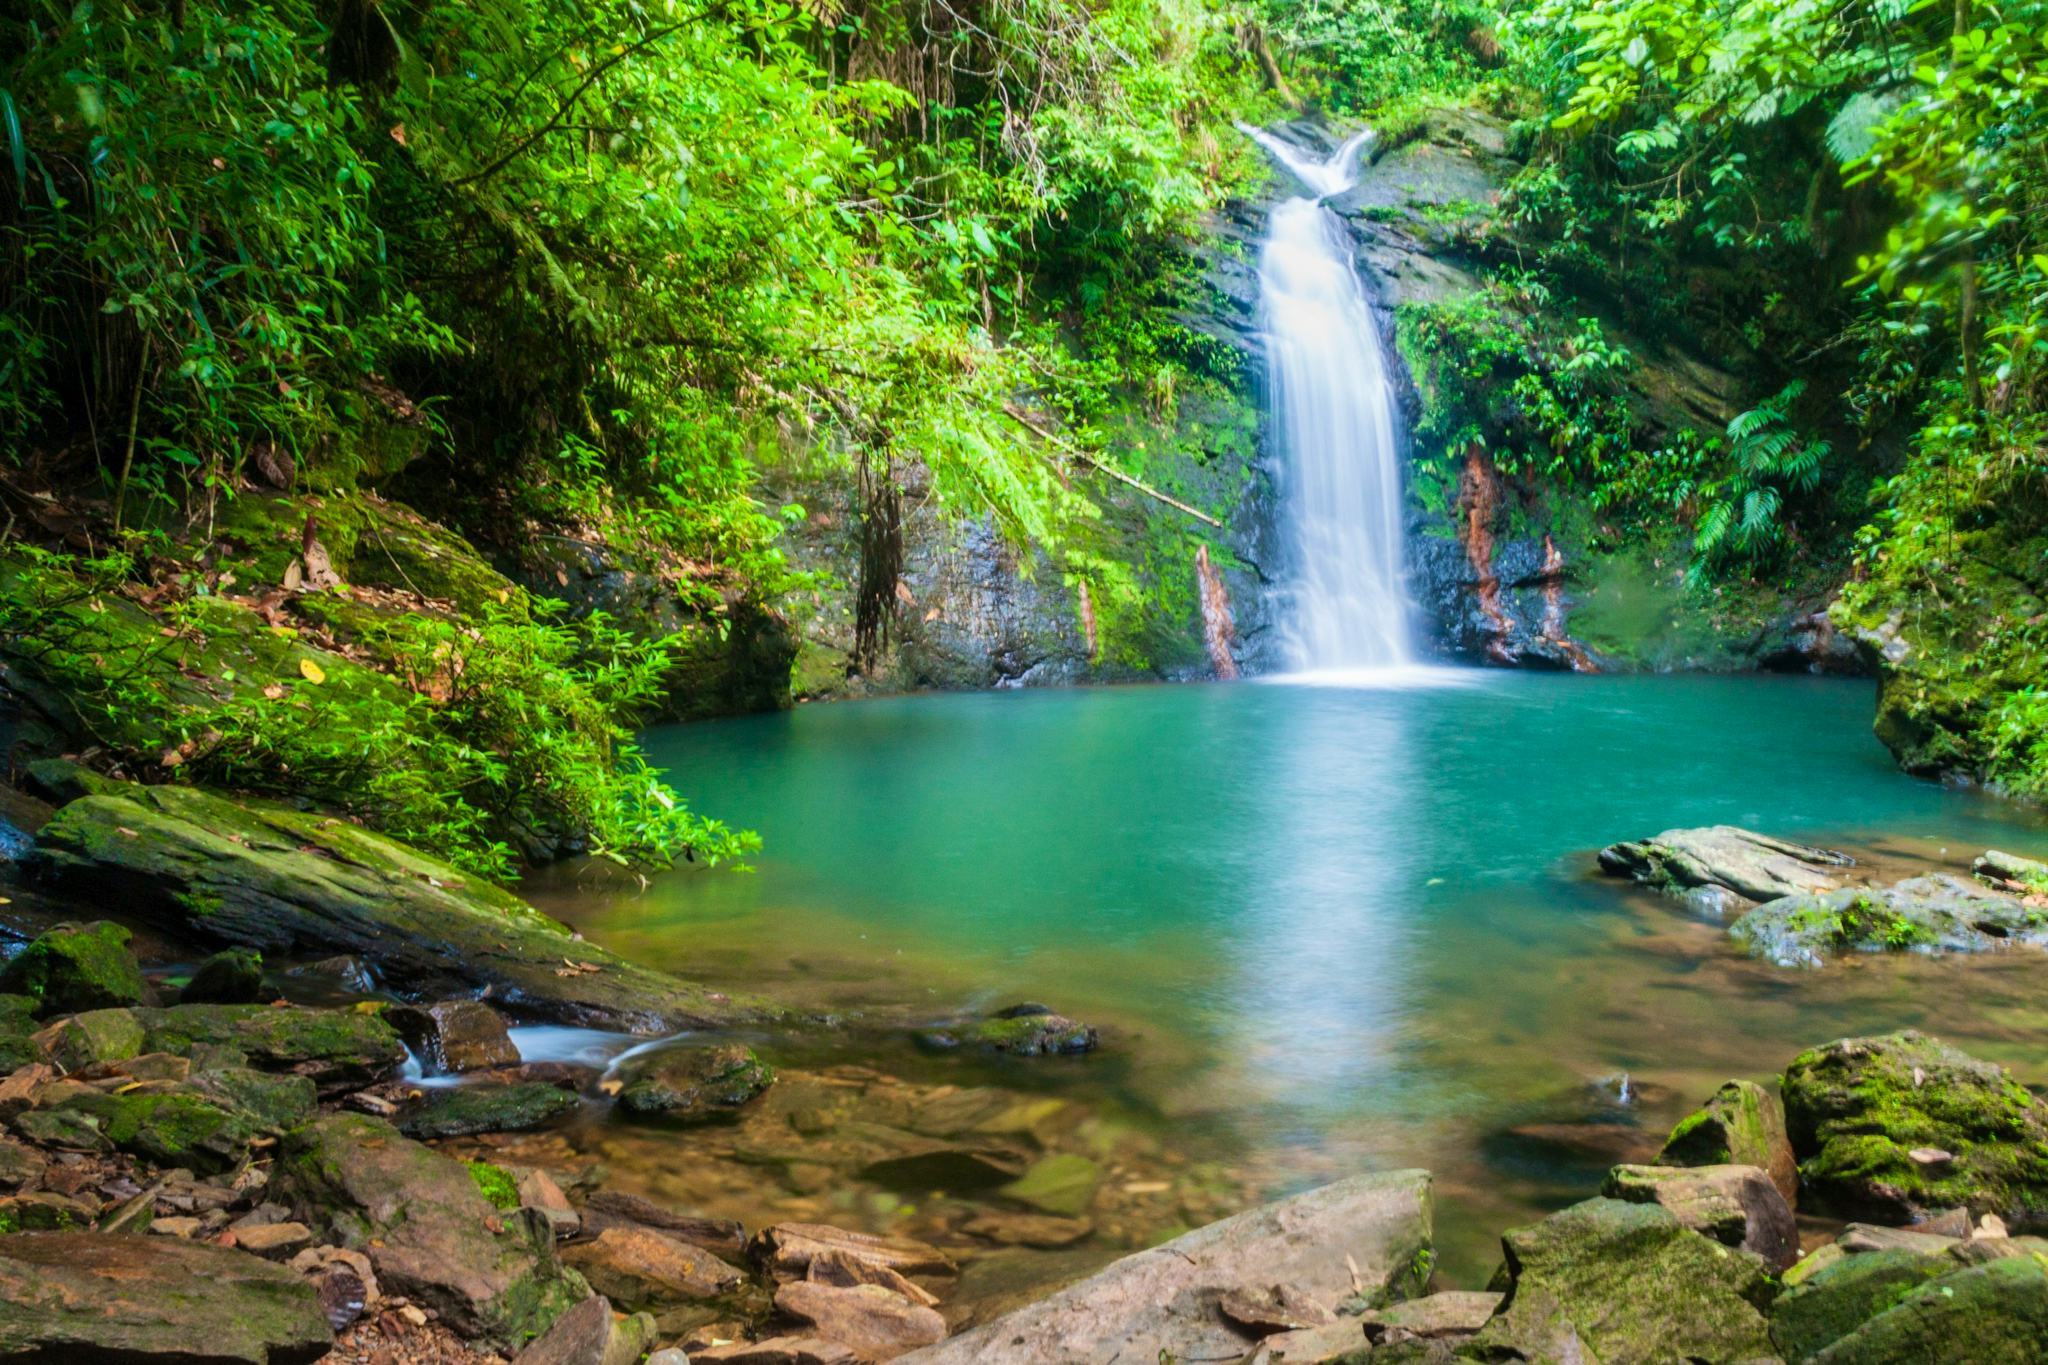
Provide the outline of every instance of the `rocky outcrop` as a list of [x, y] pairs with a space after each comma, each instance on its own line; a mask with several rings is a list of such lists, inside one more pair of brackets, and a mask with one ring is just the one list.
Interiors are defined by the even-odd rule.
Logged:
[[312, 1287], [294, 1272], [238, 1250], [206, 1244], [85, 1232], [36, 1232], [0, 1237], [0, 1359], [31, 1361], [117, 1361], [138, 1365], [302, 1365], [329, 1354], [333, 1337]]
[[385, 982], [411, 993], [438, 996], [452, 989], [488, 988], [505, 1005], [544, 1019], [649, 1032], [767, 1019], [776, 1013], [761, 1002], [726, 996], [636, 965], [583, 941], [523, 901], [415, 850], [339, 819], [265, 802], [237, 802], [194, 788], [118, 784], [65, 805], [39, 835], [31, 869], [41, 878], [71, 895], [119, 900], [132, 914], [200, 937], [278, 952], [360, 954], [375, 961]]
[[1237, 1287], [1283, 1285], [1330, 1308], [1360, 1292], [1398, 1298], [1421, 1288], [1433, 1237], [1431, 1185], [1426, 1172], [1406, 1171], [1354, 1178], [1238, 1215], [1122, 1260], [1083, 1282], [945, 1342], [901, 1358], [917, 1365], [950, 1365], [1001, 1359], [1014, 1365], [1074, 1365], [1111, 1359], [1233, 1359], [1249, 1350], [1253, 1339], [1216, 1312], [1220, 1296]]
[[1601, 850], [1598, 859], [1602, 872], [1686, 896], [1691, 902], [1720, 914], [1742, 902], [1765, 902], [1784, 896], [1833, 890], [1839, 883], [1842, 869], [1853, 866], [1853, 859], [1836, 851], [1804, 845], [1733, 826], [1718, 826], [1668, 830], [1652, 838], [1615, 844]]
[[1846, 1215], [1907, 1222], [1961, 1206], [1975, 1215], [1994, 1214], [2016, 1229], [2048, 1226], [2048, 1107], [2002, 1069], [1915, 1031], [1886, 1036], [1844, 1039], [1799, 1055], [1785, 1072], [1783, 1094], [1790, 1137], [1799, 1156], [1802, 1196], [1814, 1206]]
[[1752, 1166], [1763, 1170], [1789, 1205], [1797, 1200], [1797, 1163], [1787, 1131], [1783, 1107], [1777, 1096], [1752, 1081], [1732, 1080], [1723, 1084], [1703, 1106], [1676, 1124], [1656, 1160], [1658, 1165], [1683, 1167], [1729, 1165]]
[[1681, 1167], [1623, 1165], [1613, 1169], [1602, 1192], [1605, 1196], [1630, 1202], [1654, 1204], [1672, 1213], [1682, 1224], [1727, 1245], [1756, 1255], [1771, 1272], [1782, 1271], [1799, 1257], [1799, 1234], [1792, 1207], [1761, 1168], [1745, 1165], [1716, 1165]]

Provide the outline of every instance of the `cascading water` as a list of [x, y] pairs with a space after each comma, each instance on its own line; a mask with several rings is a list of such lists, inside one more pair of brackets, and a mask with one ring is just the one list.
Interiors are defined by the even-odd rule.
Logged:
[[1265, 131], [1245, 130], [1311, 192], [1274, 208], [1260, 254], [1261, 305], [1268, 350], [1273, 413], [1285, 470], [1283, 531], [1288, 550], [1288, 663], [1298, 671], [1320, 673], [1392, 669], [1412, 662], [1408, 602], [1403, 582], [1402, 497], [1391, 388], [1382, 341], [1352, 263], [1349, 235], [1322, 201], [1355, 185], [1359, 152], [1372, 133], [1362, 131], [1321, 162]]

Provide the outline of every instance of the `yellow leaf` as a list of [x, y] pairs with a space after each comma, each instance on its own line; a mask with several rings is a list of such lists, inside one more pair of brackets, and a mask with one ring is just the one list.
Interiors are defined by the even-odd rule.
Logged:
[[299, 670], [301, 674], [307, 681], [317, 685], [324, 682], [326, 675], [319, 665], [310, 658], [301, 658], [299, 665]]

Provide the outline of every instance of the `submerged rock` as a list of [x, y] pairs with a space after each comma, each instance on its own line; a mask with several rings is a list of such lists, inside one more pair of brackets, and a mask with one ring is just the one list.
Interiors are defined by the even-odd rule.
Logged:
[[633, 1058], [623, 1066], [617, 1104], [626, 1112], [642, 1116], [659, 1116], [673, 1120], [698, 1121], [727, 1117], [765, 1090], [774, 1080], [774, 1070], [758, 1059], [750, 1048], [734, 1042], [704, 1046], [670, 1046]]
[[1799, 1229], [1791, 1207], [1762, 1168], [1746, 1165], [1675, 1166], [1616, 1166], [1601, 1193], [1630, 1202], [1655, 1204], [1672, 1213], [1681, 1223], [1726, 1245], [1756, 1254], [1770, 1271], [1781, 1271], [1798, 1259]]
[[1717, 826], [1668, 830], [1650, 839], [1611, 845], [1598, 854], [1600, 867], [1610, 875], [1628, 877], [1641, 884], [1675, 892], [1719, 888], [1747, 901], [1766, 902], [1783, 896], [1832, 890], [1838, 885], [1839, 869], [1853, 865], [1853, 860], [1842, 853], [1783, 840], [1733, 826]]
[[144, 984], [139, 965], [127, 946], [131, 936], [126, 928], [105, 920], [82, 926], [59, 926], [33, 940], [0, 969], [0, 992], [29, 997], [37, 1002], [36, 1012], [44, 1016], [137, 1005], [144, 997]]
[[1367, 1293], [1402, 1297], [1426, 1278], [1433, 1233], [1430, 1176], [1417, 1170], [1356, 1177], [1238, 1215], [1116, 1262], [1087, 1280], [904, 1359], [922, 1365], [968, 1365], [997, 1359], [1012, 1365], [1101, 1360], [1236, 1359], [1251, 1349], [1248, 1337], [1219, 1316], [1213, 1304], [1222, 1293], [1250, 1284], [1284, 1284], [1323, 1303], [1343, 1302], [1363, 1286]]
[[570, 1246], [564, 1253], [564, 1260], [583, 1275], [594, 1289], [630, 1309], [673, 1306], [723, 1297], [740, 1289], [744, 1278], [738, 1270], [705, 1250], [647, 1229], [614, 1226], [604, 1229], [595, 1240]]
[[1664, 1166], [1746, 1165], [1763, 1169], [1789, 1205], [1797, 1203], [1797, 1164], [1787, 1132], [1783, 1107], [1778, 1097], [1752, 1081], [1732, 1080], [1723, 1084], [1701, 1109], [1681, 1120], [1673, 1129], [1655, 1163]]
[[1474, 1339], [1483, 1359], [1638, 1361], [1744, 1361], [1772, 1356], [1765, 1318], [1756, 1305], [1767, 1300], [1767, 1275], [1758, 1257], [1725, 1246], [1690, 1229], [1663, 1207], [1602, 1198], [1589, 1200], [1503, 1236], [1508, 1296], [1497, 1315]]
[[778, 1013], [762, 1002], [726, 996], [634, 964], [571, 936], [567, 928], [513, 896], [398, 842], [338, 819], [261, 801], [239, 802], [191, 787], [105, 784], [102, 790], [66, 804], [40, 833], [33, 864], [37, 874], [78, 896], [117, 895], [136, 912], [184, 932], [262, 949], [354, 954], [375, 961], [387, 982], [409, 992], [428, 995], [488, 987], [507, 1004], [561, 1022], [652, 1032], [773, 1018]]
[[753, 1259], [778, 1280], [807, 1278], [814, 1258], [829, 1254], [837, 1254], [908, 1277], [949, 1278], [958, 1274], [958, 1265], [940, 1249], [908, 1237], [868, 1234], [820, 1224], [785, 1223], [774, 1225], [757, 1234], [748, 1247]]
[[383, 1289], [434, 1309], [451, 1328], [471, 1339], [502, 1350], [543, 1329], [590, 1292], [582, 1278], [557, 1262], [552, 1229], [540, 1213], [523, 1210], [501, 1213], [483, 1195], [466, 1167], [404, 1137], [384, 1121], [359, 1115], [331, 1114], [289, 1134], [271, 1179], [272, 1196], [288, 1202], [298, 1220], [366, 1254]]
[[1801, 1054], [1788, 1068], [1782, 1085], [1789, 1134], [1801, 1161], [1801, 1181], [1811, 1203], [1846, 1216], [1867, 1215], [1902, 1223], [1961, 1206], [1975, 1215], [1996, 1214], [2016, 1229], [2048, 1224], [2048, 1107], [2004, 1071], [1925, 1035], [1910, 1031], [1882, 1037], [1844, 1039]]
[[231, 948], [212, 955], [200, 964], [178, 997], [181, 1003], [248, 1004], [265, 1000], [262, 976], [263, 963], [260, 953], [248, 948]]
[[540, 1128], [582, 1108], [578, 1095], [541, 1081], [506, 1084], [486, 1083], [432, 1089], [418, 1108], [398, 1119], [398, 1129], [409, 1137], [420, 1139], [441, 1139], [485, 1133], [525, 1131]]
[[1819, 966], [1846, 951], [1986, 952], [2020, 944], [2048, 948], [2048, 910], [1945, 872], [1906, 879], [1888, 887], [1844, 889], [1826, 893], [1785, 896], [1751, 910], [1732, 926], [1730, 933], [1752, 953], [1781, 966]]
[[1095, 1049], [1099, 1041], [1097, 1030], [1054, 1012], [1049, 1006], [1028, 1002], [1006, 1008], [986, 1018], [930, 1030], [919, 1036], [925, 1046], [940, 1049], [971, 1046], [994, 1052], [1026, 1057], [1087, 1053]]
[[920, 1347], [945, 1340], [946, 1322], [935, 1309], [911, 1301], [881, 1285], [837, 1286], [810, 1280], [788, 1282], [777, 1289], [773, 1302], [778, 1312], [806, 1326], [812, 1334], [847, 1346], [862, 1361], [890, 1361]]
[[303, 1365], [328, 1354], [333, 1338], [312, 1287], [294, 1272], [236, 1250], [203, 1243], [78, 1232], [42, 1232], [0, 1238], [0, 1357], [9, 1360], [164, 1362], [168, 1365]]

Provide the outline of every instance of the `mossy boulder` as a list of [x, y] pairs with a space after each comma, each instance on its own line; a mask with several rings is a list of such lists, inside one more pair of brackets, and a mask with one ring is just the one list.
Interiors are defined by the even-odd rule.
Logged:
[[265, 1132], [282, 1133], [312, 1120], [318, 1108], [318, 1094], [314, 1083], [306, 1076], [274, 1074], [241, 1067], [216, 1067], [193, 1073], [188, 1083], [196, 1093], [247, 1116]]
[[1688, 1228], [1662, 1207], [1601, 1198], [1586, 1201], [1503, 1236], [1507, 1296], [1495, 1317], [1473, 1341], [1482, 1359], [1638, 1361], [1741, 1361], [1773, 1355], [1761, 1305], [1768, 1303], [1769, 1283], [1762, 1261], [1749, 1253], [1724, 1246]]
[[2044, 1343], [2048, 1343], [2048, 1256], [2028, 1255], [2002, 1258], [1954, 1271], [1919, 1286], [1811, 1359], [1818, 1365], [2017, 1365], [2037, 1365], [2044, 1357]]
[[1902, 1223], [1961, 1205], [1977, 1216], [1995, 1212], [2016, 1230], [2048, 1225], [2048, 1108], [2002, 1069], [1925, 1035], [1910, 1031], [1891, 1035], [1841, 1040], [1799, 1055], [1785, 1073], [1782, 1091], [1789, 1134], [1800, 1159], [1801, 1185], [1809, 1204], [1845, 1215]]
[[1772, 1340], [1787, 1362], [1805, 1361], [1924, 1284], [1954, 1269], [1956, 1264], [1944, 1257], [1900, 1249], [1839, 1257], [1801, 1280], [1772, 1303], [1770, 1324]]
[[1733, 924], [1729, 932], [1753, 954], [1781, 966], [1821, 966], [1848, 952], [1914, 951], [1928, 954], [1997, 952], [2018, 945], [2048, 948], [2048, 911], [2025, 900], [1951, 874], [1938, 873], [1906, 879], [1887, 887], [1851, 888], [1820, 894], [1787, 896], [1755, 908]]
[[70, 1073], [91, 1065], [126, 1061], [145, 1052], [146, 1032], [135, 1011], [127, 1009], [91, 1010], [58, 1020], [34, 1036], [37, 1055]]
[[209, 956], [195, 970], [179, 997], [181, 1004], [245, 1004], [261, 1002], [265, 997], [262, 975], [263, 961], [260, 952], [247, 948], [230, 948]]
[[42, 1016], [135, 1005], [143, 999], [144, 983], [138, 963], [128, 948], [131, 933], [122, 925], [102, 921], [80, 926], [60, 926], [36, 938], [0, 970], [0, 992], [30, 997], [38, 1002], [37, 1011]]
[[632, 1059], [623, 1069], [617, 1103], [625, 1112], [640, 1116], [657, 1116], [676, 1121], [702, 1121], [729, 1117], [774, 1082], [774, 1071], [743, 1044], [723, 1043], [707, 1046], [685, 1045], [663, 1048]]
[[22, 995], [0, 994], [0, 1075], [38, 1059], [38, 1048], [32, 1040], [37, 1030], [35, 1014], [39, 1002], [32, 997]]
[[1679, 893], [1719, 889], [1747, 901], [1765, 902], [1789, 895], [1830, 891], [1852, 859], [1836, 851], [1800, 844], [1731, 825], [1667, 830], [1651, 838], [1615, 844], [1599, 851], [1599, 867], [1609, 875], [1625, 877], [1647, 886]]
[[[647, 1033], [773, 1019], [780, 1013], [758, 1000], [728, 996], [625, 961], [585, 941], [521, 900], [407, 846], [344, 821], [267, 802], [240, 802], [194, 788], [129, 786], [67, 804], [41, 831], [32, 864], [38, 874], [77, 896], [116, 897], [136, 912], [178, 931], [268, 951], [351, 954], [373, 961], [386, 983], [410, 993], [435, 996], [488, 987], [505, 1006], [563, 1022]], [[565, 959], [596, 969], [565, 969]]]
[[334, 1113], [290, 1133], [272, 1173], [271, 1194], [289, 1204], [298, 1220], [366, 1254], [385, 1293], [404, 1295], [433, 1310], [458, 1334], [497, 1350], [510, 1350], [541, 1331], [590, 1292], [581, 1277], [556, 1260], [553, 1230], [536, 1210], [499, 1211], [482, 1193], [466, 1166], [407, 1138], [384, 1121], [360, 1115]]
[[297, 1273], [235, 1249], [162, 1237], [109, 1236], [83, 1231], [29, 1233], [0, 1239], [0, 1358], [12, 1361], [178, 1362], [182, 1365], [305, 1365], [330, 1353], [333, 1337], [312, 1285]]
[[1601, 1192], [1608, 1197], [1663, 1206], [1686, 1225], [1724, 1244], [1755, 1253], [1772, 1272], [1782, 1271], [1799, 1257], [1799, 1234], [1792, 1208], [1761, 1168], [1742, 1164], [1680, 1167], [1623, 1165], [1614, 1168]]
[[246, 1157], [251, 1142], [266, 1132], [265, 1125], [237, 1109], [167, 1083], [147, 1083], [115, 1095], [95, 1092], [67, 1099], [61, 1107], [96, 1118], [105, 1137], [117, 1148], [165, 1166], [178, 1166], [204, 1173], [230, 1170]]
[[1777, 1096], [1755, 1082], [1735, 1079], [1724, 1083], [1701, 1108], [1680, 1121], [1673, 1129], [1655, 1163], [1666, 1166], [1747, 1165], [1764, 1169], [1788, 1204], [1797, 1204], [1797, 1165], [1786, 1128], [1783, 1107]]
[[205, 1048], [215, 1056], [241, 1056], [256, 1069], [288, 1072], [308, 1078], [322, 1093], [335, 1093], [369, 1084], [395, 1071], [405, 1059], [404, 1047], [396, 1032], [374, 1010], [281, 1008], [257, 1005], [182, 1005], [135, 1011], [145, 1030], [145, 1049], [189, 1056]]
[[523, 1131], [543, 1127], [581, 1108], [581, 1100], [573, 1093], [540, 1081], [508, 1084], [486, 1083], [430, 1090], [421, 1106], [400, 1118], [398, 1126], [409, 1138], [438, 1139], [486, 1133]]

